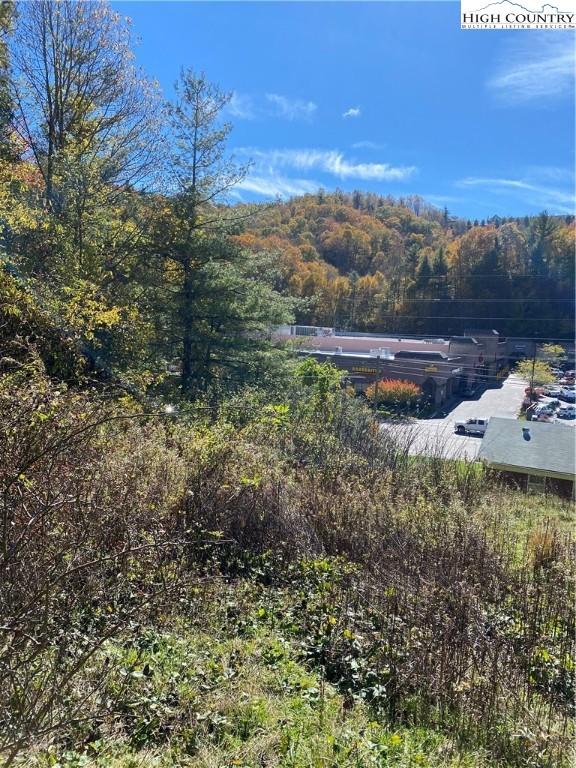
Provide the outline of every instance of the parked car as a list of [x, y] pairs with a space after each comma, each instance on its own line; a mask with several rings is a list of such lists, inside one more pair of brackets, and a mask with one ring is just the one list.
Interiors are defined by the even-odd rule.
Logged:
[[554, 415], [560, 407], [560, 403], [556, 400], [550, 400], [549, 402], [540, 404], [534, 409], [534, 413], [536, 416], [540, 416], [543, 414], [550, 416]]
[[489, 420], [488, 418], [471, 418], [464, 420], [459, 420], [455, 422], [454, 429], [456, 433], [461, 434], [473, 433], [478, 434], [484, 434], [487, 428]]
[[558, 398], [563, 392], [564, 391], [562, 388], [558, 387], [552, 387], [548, 388], [548, 387], [544, 389], [545, 393], [550, 397]]
[[557, 414], [558, 418], [567, 419], [571, 419], [576, 418], [576, 406], [569, 405], [567, 406], [562, 406], [559, 410]]
[[562, 394], [558, 396], [559, 399], [566, 402], [571, 403], [575, 403], [576, 401], [576, 394], [574, 391], [570, 390], [564, 390]]

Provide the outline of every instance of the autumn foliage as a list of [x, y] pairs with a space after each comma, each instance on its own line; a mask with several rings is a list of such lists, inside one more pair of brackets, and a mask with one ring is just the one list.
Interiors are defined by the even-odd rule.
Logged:
[[[378, 403], [384, 402], [399, 405], [406, 405], [416, 400], [421, 395], [421, 389], [411, 381], [405, 380], [383, 379], [378, 382], [378, 390], [377, 395]], [[366, 395], [369, 401], [375, 402], [376, 396], [376, 383], [372, 383], [366, 390]]]
[[297, 300], [296, 320], [299, 324], [329, 326], [365, 332], [419, 333], [437, 335], [462, 334], [462, 317], [468, 318], [471, 326], [482, 326], [488, 317], [502, 335], [529, 336], [533, 334], [572, 337], [574, 265], [574, 217], [553, 216], [544, 211], [538, 217], [504, 218], [496, 216], [482, 222], [460, 219], [430, 205], [416, 195], [397, 199], [368, 192], [321, 192], [309, 194], [263, 208], [248, 224], [249, 231], [238, 236], [242, 246], [254, 252], [265, 250], [278, 253], [279, 287]]

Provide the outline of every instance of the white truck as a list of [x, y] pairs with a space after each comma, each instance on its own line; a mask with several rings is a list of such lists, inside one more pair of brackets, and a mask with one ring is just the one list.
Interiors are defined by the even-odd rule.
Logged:
[[459, 434], [465, 434], [469, 433], [478, 434], [484, 434], [487, 428], [489, 420], [488, 418], [470, 418], [463, 420], [459, 420], [455, 422], [454, 427], [455, 432]]

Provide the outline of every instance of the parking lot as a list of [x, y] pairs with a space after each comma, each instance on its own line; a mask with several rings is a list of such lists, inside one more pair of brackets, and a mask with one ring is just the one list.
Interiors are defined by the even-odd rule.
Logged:
[[[403, 424], [383, 424], [382, 428], [391, 432], [407, 447], [410, 454], [415, 455], [442, 456], [446, 458], [455, 458], [473, 460], [477, 457], [482, 439], [482, 435], [459, 435], [454, 433], [454, 421], [472, 418], [500, 417], [515, 419], [519, 414], [527, 383], [511, 373], [500, 387], [490, 388], [473, 398], [457, 401], [437, 413], [435, 417]], [[549, 427], [555, 429], [574, 427], [575, 420], [558, 420]], [[545, 401], [552, 398], [541, 398]]]

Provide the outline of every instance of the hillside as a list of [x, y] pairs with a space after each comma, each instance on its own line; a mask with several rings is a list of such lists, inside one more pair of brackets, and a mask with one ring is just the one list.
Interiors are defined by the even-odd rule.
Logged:
[[430, 205], [417, 196], [397, 200], [360, 192], [351, 193], [319, 193], [264, 207], [255, 221], [249, 219], [245, 233], [236, 240], [254, 251], [278, 251], [282, 268], [282, 290], [298, 299], [296, 315], [298, 323], [334, 327], [345, 330], [441, 335], [462, 334], [465, 327], [487, 322], [505, 335], [571, 338], [574, 334], [574, 217], [553, 217], [544, 212], [534, 218], [506, 219], [495, 217], [487, 222], [461, 220]]
[[39, 312], [8, 276], [2, 283], [3, 308], [10, 295], [11, 338], [21, 341], [19, 357], [4, 356], [0, 378], [2, 549], [0, 684], [5, 694], [0, 705], [0, 765], [169, 766], [269, 765], [514, 766], [570, 764], [570, 717], [574, 694], [574, 666], [570, 655], [574, 630], [570, 505], [557, 499], [528, 499], [479, 466], [408, 456], [408, 447], [377, 430], [365, 405], [339, 388], [338, 373], [309, 361], [294, 369], [291, 377], [268, 392], [249, 390], [214, 407], [181, 404], [174, 410], [119, 394], [78, 374], [73, 379], [43, 362], [58, 357], [61, 342], [37, 324], [31, 338], [30, 316]]

